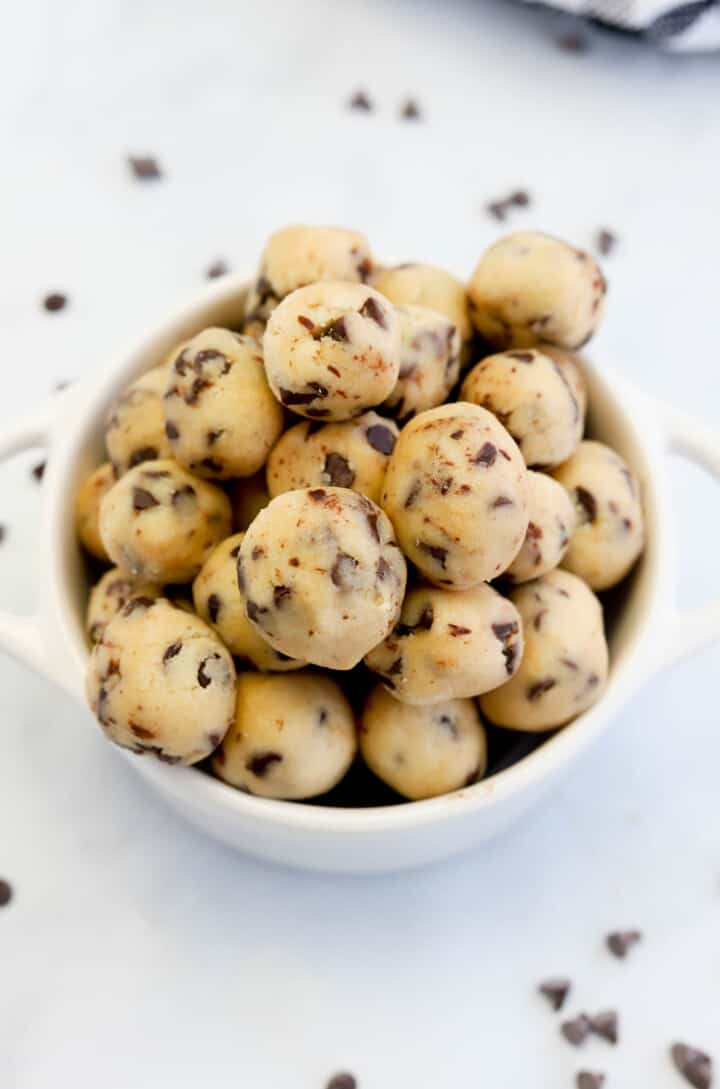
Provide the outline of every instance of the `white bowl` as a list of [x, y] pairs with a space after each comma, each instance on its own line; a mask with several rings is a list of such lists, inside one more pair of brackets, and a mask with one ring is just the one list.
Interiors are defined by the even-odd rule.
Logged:
[[[233, 847], [257, 856], [301, 868], [343, 872], [385, 871], [415, 866], [448, 856], [489, 838], [528, 809], [611, 722], [618, 708], [656, 671], [720, 636], [720, 601], [686, 613], [674, 610], [674, 542], [664, 457], [670, 449], [683, 454], [720, 477], [720, 438], [702, 425], [645, 396], [607, 368], [587, 364], [591, 433], [619, 450], [641, 480], [647, 523], [647, 550], [637, 569], [625, 586], [622, 607], [610, 630], [611, 668], [607, 689], [600, 702], [519, 762], [484, 781], [453, 794], [421, 802], [364, 809], [333, 808], [262, 799], [241, 793], [196, 769], [168, 765], [118, 749], [118, 757], [127, 759], [148, 784], [191, 822]], [[219, 281], [105, 370], [98, 381], [86, 381], [54, 397], [39, 411], [0, 435], [0, 459], [28, 446], [45, 445], [50, 449], [44, 484], [44, 528], [40, 536], [41, 559], [38, 614], [26, 618], [0, 612], [0, 647], [56, 682], [77, 699], [89, 729], [98, 729], [84, 703], [83, 686], [88, 650], [83, 628], [86, 588], [85, 566], [74, 534], [73, 501], [78, 482], [103, 458], [103, 423], [110, 400], [135, 376], [155, 364], [180, 341], [207, 325], [236, 325], [241, 319], [246, 284], [233, 276]]]

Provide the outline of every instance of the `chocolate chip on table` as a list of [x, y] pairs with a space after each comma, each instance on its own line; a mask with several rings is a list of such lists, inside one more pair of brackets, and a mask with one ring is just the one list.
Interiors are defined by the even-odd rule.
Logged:
[[46, 462], [43, 461], [35, 465], [32, 469], [32, 475], [36, 481], [41, 482], [43, 479], [46, 467]]
[[577, 1072], [576, 1079], [576, 1083], [577, 1089], [602, 1089], [606, 1079], [605, 1074], [598, 1072], [583, 1071]]
[[617, 238], [614, 233], [606, 229], [602, 229], [597, 232], [595, 240], [595, 245], [597, 250], [601, 256], [609, 256], [613, 251], [617, 244]]
[[358, 89], [353, 94], [348, 101], [348, 108], [358, 111], [372, 112], [373, 108], [373, 103], [364, 89]]
[[400, 117], [404, 120], [422, 120], [422, 112], [418, 102], [413, 98], [407, 98], [401, 106]]
[[12, 899], [13, 893], [11, 885], [5, 879], [0, 879], [0, 907], [4, 907], [8, 905]]
[[530, 194], [525, 190], [517, 190], [510, 193], [506, 198], [500, 198], [490, 202], [485, 205], [486, 210], [490, 216], [500, 222], [504, 222], [506, 215], [510, 212], [513, 207], [528, 207], [531, 201]]
[[545, 981], [538, 985], [538, 992], [548, 999], [554, 1011], [558, 1012], [562, 1009], [570, 992], [571, 986], [570, 980], [566, 978], [553, 978]]
[[609, 933], [606, 938], [606, 944], [610, 952], [617, 957], [621, 959], [625, 958], [632, 947], [642, 940], [642, 932], [638, 930], [627, 930]]
[[7, 532], [6, 526], [4, 524], [0, 524], [0, 544], [2, 544], [6, 538]]
[[713, 1077], [713, 1065], [711, 1057], [706, 1053], [694, 1047], [681, 1043], [675, 1043], [670, 1050], [673, 1063], [678, 1071], [694, 1089], [711, 1089]]
[[353, 1075], [347, 1072], [341, 1072], [331, 1077], [326, 1086], [326, 1089], [357, 1089], [357, 1080]]
[[619, 1038], [619, 1024], [617, 1011], [612, 1010], [607, 1010], [590, 1017], [590, 1029], [594, 1034], [599, 1036], [611, 1043], [616, 1044]]
[[128, 158], [128, 163], [133, 174], [138, 180], [156, 180], [162, 178], [162, 171], [156, 159], [152, 156], [134, 156], [130, 155]]
[[592, 1028], [590, 1019], [586, 1014], [582, 1013], [575, 1018], [564, 1022], [561, 1026], [561, 1032], [565, 1039], [574, 1046], [580, 1046], [586, 1039], [590, 1033]]
[[43, 300], [43, 305], [45, 310], [52, 313], [57, 312], [65, 308], [68, 302], [67, 296], [64, 293], [54, 292], [45, 296]]
[[583, 35], [575, 31], [571, 31], [558, 36], [555, 40], [558, 47], [564, 51], [579, 54], [586, 53], [589, 49], [589, 43], [587, 38]]
[[222, 259], [218, 259], [209, 265], [206, 271], [206, 277], [209, 279], [213, 279], [221, 277], [227, 274], [229, 270], [227, 263]]

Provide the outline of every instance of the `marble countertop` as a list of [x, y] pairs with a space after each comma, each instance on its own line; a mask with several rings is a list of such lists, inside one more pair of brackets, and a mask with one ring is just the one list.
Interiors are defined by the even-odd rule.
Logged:
[[[666, 1050], [676, 1038], [720, 1052], [719, 648], [698, 655], [641, 692], [575, 771], [533, 815], [490, 846], [430, 870], [366, 879], [302, 875], [247, 860], [202, 837], [165, 810], [64, 696], [7, 659], [0, 660], [0, 872], [16, 893], [0, 914], [0, 1082], [1, 1089], [231, 1089], [321, 1089], [336, 1068], [350, 1068], [363, 1089], [476, 1085], [494, 1089], [570, 1087], [580, 1067], [607, 1071], [607, 1089], [680, 1089]], [[587, 245], [603, 226], [618, 233], [618, 250], [605, 263], [611, 286], [607, 323], [593, 350], [647, 389], [713, 424], [720, 410], [716, 338], [720, 67], [716, 58], [672, 58], [595, 28], [586, 54], [563, 53], [553, 40], [570, 26], [563, 16], [483, 0], [279, 0], [270, 8], [247, 0], [162, 3], [26, 0], [0, 46], [0, 121], [3, 137], [0, 323], [4, 357], [1, 420], [14, 417], [61, 380], [92, 374], [116, 348], [202, 284], [206, 265], [221, 256], [236, 270], [251, 269], [266, 233], [286, 221], [339, 222], [366, 230], [381, 255], [430, 259], [464, 274], [501, 228], [484, 213], [485, 202], [521, 186], [534, 198], [510, 225], [541, 227]], [[714, 486], [697, 471], [670, 462], [680, 550], [678, 601], [690, 605], [719, 592], [716, 559], [720, 514]], [[2, 469], [0, 580], [5, 607], [31, 607], [33, 592], [32, 552], [41, 497], [27, 456]], [[577, 1053], [559, 1035], [555, 1017], [534, 991], [540, 978], [567, 973], [576, 983], [568, 1012], [618, 1007], [623, 1023], [619, 1047], [595, 1039]], [[628, 925], [641, 927], [646, 938], [623, 963], [602, 947], [606, 931]], [[157, 185], [133, 182], [124, 157], [147, 152], [157, 156], [167, 175]], [[343, 103], [356, 87], [365, 87], [378, 108], [370, 115], [348, 113]], [[68, 293], [69, 308], [50, 316], [39, 303], [53, 289]], [[415, 95], [424, 113], [420, 122], [399, 121], [399, 104]]]

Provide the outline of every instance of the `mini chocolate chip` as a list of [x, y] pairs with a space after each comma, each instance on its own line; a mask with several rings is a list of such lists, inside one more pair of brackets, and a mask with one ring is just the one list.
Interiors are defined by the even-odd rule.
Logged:
[[396, 437], [392, 431], [388, 427], [378, 424], [369, 426], [366, 432], [366, 437], [369, 444], [377, 451], [385, 455], [389, 455], [393, 452], [396, 442]]
[[278, 585], [273, 588], [273, 602], [275, 607], [281, 606], [284, 600], [288, 598], [292, 595], [292, 588], [284, 585]]
[[391, 571], [390, 566], [384, 558], [385, 557], [380, 557], [377, 562], [376, 567], [376, 577], [382, 582]]
[[710, 1089], [713, 1078], [713, 1065], [711, 1057], [706, 1053], [694, 1047], [681, 1043], [675, 1043], [671, 1049], [672, 1060], [679, 1073], [696, 1089]]
[[328, 389], [316, 382], [308, 382], [309, 392], [304, 393], [292, 391], [282, 388], [279, 390], [282, 403], [287, 406], [308, 404], [314, 400], [320, 398], [325, 398], [328, 394]]
[[424, 552], [430, 555], [433, 559], [437, 561], [443, 570], [446, 570], [447, 549], [443, 547], [433, 545], [423, 541], [419, 541], [417, 546]]
[[341, 1072], [331, 1077], [327, 1084], [326, 1089], [357, 1089], [357, 1082], [355, 1077], [351, 1074], [347, 1072]]
[[331, 413], [329, 409], [313, 408], [306, 408], [305, 415], [309, 418], [315, 418], [320, 419], [329, 417]]
[[158, 452], [155, 447], [148, 446], [137, 449], [133, 452], [128, 460], [128, 467], [132, 468], [146, 461], [155, 460], [158, 456]]
[[464, 434], [464, 429], [459, 429], [451, 433], [450, 438], [454, 440], [459, 440]]
[[448, 626], [449, 632], [452, 637], [459, 637], [464, 635], [471, 634], [472, 629], [451, 623], [449, 623]]
[[355, 473], [348, 461], [344, 456], [336, 452], [331, 452], [326, 455], [323, 471], [323, 475], [327, 476], [330, 484], [336, 486], [350, 488], [355, 480]]
[[217, 259], [206, 269], [206, 277], [209, 279], [219, 278], [227, 274], [229, 270], [227, 263], [222, 259]]
[[565, 1039], [574, 1046], [579, 1046], [585, 1041], [591, 1030], [590, 1020], [585, 1013], [581, 1013], [575, 1019], [564, 1022], [561, 1026], [561, 1032]]
[[535, 357], [532, 352], [518, 351], [510, 351], [505, 354], [509, 357], [528, 364], [533, 364]]
[[0, 907], [6, 907], [10, 902], [13, 895], [13, 891], [11, 886], [8, 881], [4, 879], [0, 879]]
[[608, 1010], [591, 1017], [590, 1022], [591, 1031], [595, 1034], [600, 1036], [613, 1044], [618, 1043], [619, 1031], [618, 1015], [616, 1011]]
[[453, 477], [448, 477], [436, 484], [438, 492], [442, 495], [446, 495], [450, 490], [452, 486], [453, 482]]
[[507, 460], [507, 461], [511, 461], [511, 455], [505, 450], [501, 448], [500, 447], [499, 453], [500, 451], [501, 456]]
[[207, 664], [212, 660], [220, 660], [221, 656], [217, 653], [210, 654], [212, 655], [207, 656], [200, 662], [197, 673], [197, 679], [201, 688], [207, 688], [212, 682], [212, 678], [206, 671]]
[[530, 194], [525, 190], [516, 190], [510, 195], [508, 199], [510, 203], [518, 207], [527, 207], [530, 203]]
[[217, 459], [213, 457], [205, 457], [199, 462], [199, 466], [211, 472], [220, 473], [223, 469], [223, 464]]
[[404, 637], [417, 631], [427, 631], [432, 628], [434, 621], [434, 610], [432, 604], [426, 603], [422, 609], [418, 619], [414, 624], [400, 623], [395, 627], [395, 634], [400, 637]]
[[151, 607], [155, 604], [155, 599], [142, 595], [138, 595], [130, 600], [123, 609], [122, 615], [128, 617], [134, 612], [141, 608], [143, 609]]
[[387, 328], [386, 316], [383, 308], [374, 297], [369, 296], [360, 308], [358, 312], [361, 316], [369, 319], [373, 321], [383, 329]]
[[217, 594], [213, 593], [209, 595], [207, 602], [207, 609], [209, 617], [212, 623], [216, 623], [221, 607], [221, 599]]
[[500, 495], [495, 499], [491, 505], [492, 509], [496, 509], [508, 506], [514, 506], [514, 501], [509, 497], [504, 495]]
[[576, 1083], [577, 1089], [602, 1089], [605, 1082], [605, 1074], [598, 1072], [583, 1071], [577, 1072], [576, 1079]]
[[154, 739], [156, 735], [153, 731], [133, 722], [129, 722], [130, 728], [134, 735], [142, 740], [150, 740]]
[[617, 243], [617, 238], [614, 233], [606, 229], [602, 229], [596, 234], [595, 244], [598, 251], [602, 256], [609, 256], [615, 248]]
[[142, 487], [134, 486], [132, 494], [133, 509], [138, 512], [153, 508], [160, 505], [157, 499], [147, 490]]
[[538, 989], [541, 994], [548, 999], [552, 1007], [556, 1012], [562, 1009], [569, 994], [571, 989], [571, 982], [565, 978], [548, 979], [539, 985]]
[[169, 645], [164, 652], [162, 660], [164, 665], [165, 664], [180, 653], [182, 648], [182, 642], [178, 640]]
[[405, 509], [412, 507], [420, 493], [422, 488], [422, 484], [420, 480], [415, 480], [412, 485], [410, 490], [405, 500], [404, 505]]
[[167, 421], [165, 425], [165, 431], [166, 435], [169, 440], [174, 440], [178, 439], [180, 433], [178, 428], [176, 424], [171, 421]]
[[283, 761], [283, 756], [277, 752], [271, 751], [263, 751], [257, 753], [248, 760], [245, 765], [246, 769], [259, 778], [264, 778], [273, 765]]
[[6, 538], [7, 532], [6, 526], [0, 523], [0, 544], [2, 544]]
[[381, 539], [378, 526], [379, 516], [378, 512], [369, 512], [365, 514], [369, 526], [370, 532], [374, 539], [379, 543]]
[[422, 120], [422, 112], [418, 102], [413, 98], [407, 98], [401, 106], [400, 113], [400, 117], [404, 120]]
[[311, 332], [314, 330], [315, 326], [313, 321], [308, 317], [304, 315], [298, 315], [297, 321], [304, 327]]
[[[322, 332], [322, 336], [341, 343], [346, 342], [350, 340], [346, 324], [345, 316], [341, 316], [328, 324]], [[335, 371], [336, 375], [339, 372]]]
[[342, 552], [338, 552], [330, 573], [333, 584], [339, 588], [344, 588], [347, 584], [347, 580], [352, 574], [358, 566], [358, 560], [349, 554]]
[[41, 482], [43, 479], [46, 467], [46, 462], [43, 461], [35, 465], [32, 469], [32, 475], [36, 481]]
[[594, 523], [597, 515], [597, 502], [593, 494], [583, 487], [579, 486], [575, 488], [575, 497], [576, 501], [581, 507], [586, 517], [584, 520]]
[[162, 178], [162, 172], [156, 159], [151, 156], [135, 156], [129, 155], [128, 162], [132, 172], [136, 179], [145, 181], [148, 180], [156, 180]]
[[457, 725], [454, 719], [449, 715], [441, 713], [436, 720], [441, 726], [449, 732], [454, 739], [457, 739], [458, 735]]
[[371, 112], [373, 108], [372, 102], [367, 93], [361, 89], [357, 89], [348, 101], [348, 106], [350, 109], [367, 112]]
[[473, 464], [481, 465], [489, 467], [493, 465], [497, 456], [497, 448], [490, 442], [485, 442], [473, 459]]
[[627, 930], [614, 932], [607, 935], [606, 942], [608, 949], [617, 957], [621, 959], [625, 958], [632, 947], [642, 939], [642, 932], [639, 930]]
[[171, 497], [171, 502], [173, 506], [178, 506], [184, 499], [196, 497], [196, 489], [188, 483], [173, 491]]
[[206, 439], [209, 446], [214, 445], [217, 440], [224, 434], [225, 430], [224, 428], [219, 428], [221, 429], [216, 429], [207, 431], [206, 435]]
[[260, 616], [267, 613], [268, 611], [267, 607], [260, 606], [251, 599], [248, 599], [246, 603], [246, 612], [249, 619], [257, 622]]
[[151, 470], [147, 469], [142, 472], [143, 478], [155, 480], [169, 477], [170, 475], [169, 471], [165, 470]]
[[317, 502], [321, 502], [325, 498], [327, 494], [325, 490], [320, 488], [310, 489], [308, 493], [309, 498]]
[[504, 641], [512, 635], [519, 633], [519, 625], [517, 621], [510, 621], [506, 622], [492, 623], [492, 630], [497, 639], [501, 641]]
[[543, 694], [551, 690], [557, 683], [555, 678], [547, 677], [527, 688], [527, 698], [530, 702], [534, 702], [540, 699]]
[[291, 557], [288, 562], [290, 566], [296, 567], [296, 568], [300, 566], [300, 559], [297, 557]]
[[397, 657], [385, 672], [385, 676], [395, 676], [401, 673], [403, 668], [403, 662], [402, 657]]
[[566, 657], [563, 657], [558, 660], [567, 668], [573, 671], [577, 671], [579, 668], [578, 663], [575, 661]]
[[67, 304], [67, 298], [63, 293], [55, 292], [47, 295], [43, 301], [43, 305], [46, 311], [54, 313], [64, 309]]
[[253, 561], [257, 561], [265, 555], [265, 549], [261, 546], [254, 546], [251, 553], [251, 557]]

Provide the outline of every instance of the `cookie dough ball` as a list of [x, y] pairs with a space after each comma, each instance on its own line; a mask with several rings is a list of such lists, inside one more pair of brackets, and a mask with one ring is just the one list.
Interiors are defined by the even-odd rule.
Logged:
[[382, 676], [385, 684], [397, 699], [413, 705], [428, 705], [456, 698], [477, 696], [504, 683], [518, 668], [523, 650], [523, 639], [519, 615], [514, 605], [491, 587], [484, 584], [475, 588], [458, 592], [424, 587], [411, 590], [406, 597], [399, 622], [389, 636], [364, 658], [368, 668]]
[[380, 293], [362, 284], [327, 282], [301, 288], [289, 295], [274, 311], [268, 322], [263, 341], [266, 373], [275, 396], [295, 413], [312, 418], [335, 420], [348, 419], [383, 402], [392, 391], [398, 378], [400, 363], [400, 324], [393, 307]]
[[115, 567], [107, 571], [91, 589], [86, 612], [86, 630], [93, 644], [101, 639], [108, 623], [127, 603], [132, 597], [137, 596], [154, 599], [163, 595], [161, 587], [144, 579], [129, 574]]
[[483, 776], [487, 765], [487, 746], [485, 732], [474, 702], [469, 699], [452, 699], [426, 707], [412, 706], [398, 702], [379, 684], [371, 692], [362, 714], [360, 730], [360, 749], [366, 763], [381, 780], [408, 799], [419, 800], [445, 794], [476, 782]]
[[520, 349], [489, 356], [477, 364], [465, 378], [461, 390], [461, 399], [484, 406], [496, 416], [517, 442], [527, 465], [547, 467], [559, 464], [571, 455], [582, 438], [585, 421], [585, 401], [576, 395], [576, 389], [581, 380], [577, 370], [571, 377], [569, 373], [575, 367], [570, 361], [561, 362], [535, 349]]
[[446, 316], [458, 331], [461, 341], [465, 342], [472, 336], [473, 330], [465, 286], [461, 281], [444, 270], [430, 265], [417, 263], [407, 263], [381, 269], [373, 276], [372, 283], [375, 288], [397, 305], [413, 305], [430, 308]]
[[178, 462], [201, 477], [223, 479], [250, 476], [264, 465], [272, 446], [282, 432], [283, 412], [270, 390], [265, 376], [261, 347], [257, 340], [220, 328], [208, 328], [193, 337], [178, 355], [169, 374], [164, 400], [165, 430], [172, 454]]
[[322, 425], [309, 421], [304, 421], [289, 429], [277, 443], [270, 455], [267, 466], [267, 480], [270, 493], [273, 497], [289, 490], [324, 485], [329, 485], [350, 488], [367, 496], [375, 502], [379, 501], [388, 461], [397, 440], [398, 428], [394, 422], [379, 416], [374, 412], [368, 412], [353, 420]]
[[233, 718], [235, 701], [235, 672], [231, 656], [212, 630], [198, 618], [179, 609], [166, 600], [140, 596], [131, 598], [118, 615], [108, 624], [89, 661], [86, 689], [89, 704], [109, 740], [138, 753], [151, 753], [166, 763], [193, 764], [205, 758], [220, 744]]
[[195, 609], [198, 615], [213, 627], [233, 655], [264, 671], [282, 671], [299, 669], [307, 663], [289, 657], [274, 649], [260, 637], [246, 615], [244, 602], [239, 592], [237, 580], [237, 560], [244, 534], [238, 533], [222, 542], [209, 556], [193, 584], [193, 597]]
[[77, 492], [75, 502], [75, 521], [78, 538], [85, 549], [94, 557], [104, 562], [108, 562], [108, 557], [101, 539], [99, 529], [99, 510], [102, 499], [115, 483], [116, 479], [114, 468], [109, 462], [105, 462], [92, 472], [83, 482]]
[[476, 328], [485, 339], [499, 348], [533, 346], [547, 343], [575, 350], [587, 342], [596, 330], [602, 315], [606, 283], [598, 265], [589, 254], [553, 237], [537, 232], [518, 232], [502, 238], [487, 250], [476, 267], [468, 286], [472, 319]]
[[392, 521], [405, 554], [431, 582], [457, 589], [467, 589], [500, 575], [512, 561], [523, 543], [527, 526], [527, 472], [520, 452], [510, 435], [490, 412], [478, 406], [466, 403], [452, 403], [429, 410], [412, 419], [401, 432], [386, 473], [382, 505]]
[[215, 774], [226, 782], [252, 794], [270, 798], [296, 800], [313, 797], [331, 790], [344, 776], [353, 760], [357, 746], [353, 712], [338, 685], [329, 678], [310, 673], [298, 673], [290, 675], [243, 674], [239, 676], [235, 719], [212, 763]]
[[514, 677], [505, 684], [481, 697], [480, 706], [484, 715], [497, 725], [525, 731], [542, 731], [562, 726], [596, 702], [602, 693], [608, 671], [608, 650], [603, 627], [603, 616], [600, 602], [582, 580], [564, 570], [555, 570], [512, 591], [511, 599], [521, 615], [525, 639], [525, 648], [520, 667]]
[[163, 400], [168, 372], [167, 364], [163, 364], [147, 372], [129, 386], [114, 403], [108, 416], [105, 440], [108, 454], [118, 477], [144, 461], [167, 458], [172, 456], [170, 445], [165, 433], [165, 421], [163, 409]]
[[125, 571], [158, 583], [181, 583], [191, 581], [197, 574], [211, 550], [231, 532], [231, 513], [229, 499], [220, 489], [192, 475], [172, 460], [158, 460], [137, 466], [120, 479], [104, 497], [100, 510], [100, 531], [103, 543], [112, 562]]
[[443, 403], [459, 378], [461, 341], [455, 325], [439, 312], [423, 307], [405, 305], [395, 307], [401, 330], [400, 367], [398, 382], [385, 404], [403, 423], [419, 412]]
[[365, 654], [388, 635], [399, 614], [406, 584], [406, 566], [388, 518], [375, 504], [352, 490], [333, 487], [291, 491], [278, 496], [257, 517], [244, 537], [238, 562], [238, 581], [248, 616], [264, 639], [280, 652], [330, 669], [348, 670], [357, 664]]
[[237, 529], [246, 530], [256, 516], [270, 501], [270, 496], [267, 486], [265, 469], [253, 476], [240, 479], [233, 483], [230, 493], [234, 524]]
[[365, 282], [372, 271], [373, 263], [367, 238], [362, 233], [342, 228], [295, 225], [277, 231], [270, 238], [261, 257], [259, 274], [249, 293], [246, 305], [246, 322], [260, 324], [266, 321], [279, 302], [298, 288], [322, 281]]
[[515, 583], [524, 582], [539, 577], [559, 566], [566, 552], [575, 524], [575, 510], [566, 491], [551, 477], [543, 473], [528, 471], [528, 508], [529, 520], [524, 542], [519, 552], [503, 576]]
[[569, 460], [555, 470], [553, 476], [566, 490], [575, 505], [577, 524], [562, 566], [581, 577], [595, 590], [605, 590], [615, 585], [629, 572], [643, 550], [645, 535], [642, 502], [639, 482], [622, 458], [613, 450], [600, 442], [583, 441]]

